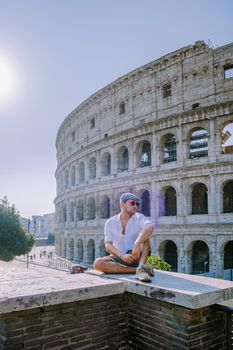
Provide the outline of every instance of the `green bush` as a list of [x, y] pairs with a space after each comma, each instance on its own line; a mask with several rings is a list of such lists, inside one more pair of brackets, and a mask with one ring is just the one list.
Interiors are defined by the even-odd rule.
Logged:
[[33, 235], [27, 234], [23, 228], [20, 223], [20, 219], [19, 213], [16, 209], [14, 205], [10, 205], [10, 204], [5, 196], [4, 199], [0, 199], [0, 260], [8, 261], [13, 260], [16, 255], [27, 254], [31, 249], [35, 241]]
[[153, 266], [154, 269], [161, 270], [170, 271], [171, 269], [171, 265], [166, 262], [163, 260], [162, 260], [160, 256], [159, 256], [152, 255], [147, 258], [147, 263]]

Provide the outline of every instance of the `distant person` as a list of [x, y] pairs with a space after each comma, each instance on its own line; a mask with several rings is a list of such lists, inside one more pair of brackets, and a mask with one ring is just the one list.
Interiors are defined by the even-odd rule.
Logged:
[[105, 227], [105, 246], [106, 250], [110, 255], [96, 259], [94, 263], [94, 268], [108, 274], [135, 273], [136, 278], [144, 282], [150, 282], [154, 272], [152, 266], [145, 264], [150, 251], [150, 238], [154, 230], [154, 226], [151, 221], [146, 218], [143, 214], [137, 212], [141, 199], [132, 193], [123, 193], [120, 198], [120, 213], [107, 220]]

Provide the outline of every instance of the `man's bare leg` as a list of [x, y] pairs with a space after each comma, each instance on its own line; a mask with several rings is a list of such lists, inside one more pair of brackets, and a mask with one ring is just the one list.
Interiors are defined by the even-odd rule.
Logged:
[[136, 268], [134, 267], [126, 266], [119, 263], [117, 263], [111, 260], [111, 258], [107, 257], [102, 257], [104, 258], [99, 258], [95, 260], [94, 264], [94, 268], [99, 271], [109, 274], [121, 274], [119, 273], [125, 274], [130, 273], [134, 273], [136, 272]]
[[147, 258], [149, 254], [150, 248], [150, 241], [148, 240], [146, 241], [142, 244], [141, 253], [140, 259], [139, 262], [139, 266], [144, 265], [142, 264], [146, 264]]

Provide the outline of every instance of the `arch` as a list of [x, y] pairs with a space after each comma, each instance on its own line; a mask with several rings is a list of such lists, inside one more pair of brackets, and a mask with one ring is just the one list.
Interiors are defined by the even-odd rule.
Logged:
[[65, 189], [68, 189], [69, 185], [69, 172], [67, 168], [65, 171]]
[[233, 180], [230, 180], [224, 185], [223, 190], [223, 213], [232, 213], [233, 211]]
[[89, 162], [89, 179], [95, 179], [96, 177], [96, 158], [94, 157], [92, 157]]
[[69, 259], [73, 260], [74, 258], [74, 239], [72, 238], [70, 238], [69, 243], [69, 250], [68, 255]]
[[110, 207], [111, 207], [110, 203], [110, 199], [107, 195], [103, 195], [100, 202], [100, 218], [104, 219], [109, 218], [110, 218]]
[[106, 256], [108, 254], [105, 249], [105, 244], [104, 239], [102, 239], [99, 246], [99, 251], [100, 257]]
[[84, 204], [82, 199], [79, 199], [77, 205], [77, 220], [79, 221], [84, 220]]
[[84, 162], [80, 162], [79, 167], [79, 181], [80, 185], [82, 183], [84, 183], [85, 179], [85, 169]]
[[150, 166], [151, 164], [151, 145], [149, 141], [143, 141], [139, 142], [136, 148], [137, 160], [137, 166], [142, 167]]
[[142, 214], [146, 216], [146, 217], [150, 217], [151, 213], [150, 204], [150, 194], [148, 190], [144, 190], [141, 197], [142, 200], [141, 205], [141, 210]]
[[204, 241], [198, 240], [193, 243], [192, 252], [192, 273], [195, 274], [199, 274], [209, 272], [209, 250], [207, 245]]
[[176, 272], [177, 270], [178, 262], [177, 245], [171, 240], [166, 240], [162, 242], [159, 249], [160, 254], [162, 257], [164, 261], [171, 265], [171, 270]]
[[89, 240], [87, 244], [87, 260], [90, 264], [91, 263], [95, 260], [95, 243], [93, 239], [89, 239]]
[[229, 241], [229, 243], [228, 241], [224, 248], [224, 269], [233, 269], [233, 241]]
[[95, 219], [96, 213], [95, 203], [95, 199], [92, 197], [91, 196], [88, 200], [87, 205], [87, 217], [90, 221], [91, 220]]
[[120, 199], [121, 195], [125, 192], [128, 192], [126, 191], [122, 191], [120, 192], [119, 192], [115, 198], [114, 203], [115, 213], [113, 214], [117, 215], [120, 211], [121, 210], [120, 207]]
[[71, 171], [71, 185], [74, 186], [75, 186], [76, 182], [76, 171], [75, 166], [72, 166]]
[[226, 121], [228, 122], [224, 123], [221, 133], [221, 137], [222, 151], [223, 154], [232, 154], [233, 152], [233, 121]]
[[59, 237], [55, 236], [56, 244], [57, 254], [58, 256], [62, 256], [62, 241], [61, 237]]
[[208, 214], [208, 191], [206, 185], [202, 183], [195, 183], [197, 184], [193, 185], [192, 192], [192, 214]]
[[61, 176], [61, 180], [60, 187], [61, 193], [64, 189], [64, 177], [62, 172]]
[[118, 172], [120, 172], [127, 171], [129, 166], [129, 161], [128, 148], [125, 146], [121, 146], [117, 153], [117, 168]]
[[66, 258], [67, 254], [67, 241], [66, 236], [63, 241], [63, 257]]
[[81, 262], [83, 261], [83, 241], [80, 237], [77, 242], [77, 260]]
[[75, 217], [75, 203], [73, 202], [71, 202], [70, 207], [70, 221], [73, 222]]
[[176, 216], [177, 214], [177, 205], [176, 190], [171, 186], [167, 188], [166, 187], [165, 194], [165, 199], [164, 197], [165, 203], [165, 210], [164, 215], [167, 216]]
[[163, 163], [167, 163], [172, 162], [177, 160], [176, 141], [174, 134], [170, 133], [163, 136], [161, 141], [162, 157], [162, 161]]
[[105, 152], [102, 157], [101, 160], [101, 175], [103, 176], [107, 176], [111, 174], [111, 156], [109, 152]]
[[62, 211], [62, 216], [63, 220], [61, 221], [66, 222], [67, 220], [67, 205], [65, 204], [63, 204]]
[[203, 128], [196, 128], [191, 131], [191, 135], [189, 139], [189, 158], [191, 159], [195, 159], [208, 156], [208, 135], [207, 131]]

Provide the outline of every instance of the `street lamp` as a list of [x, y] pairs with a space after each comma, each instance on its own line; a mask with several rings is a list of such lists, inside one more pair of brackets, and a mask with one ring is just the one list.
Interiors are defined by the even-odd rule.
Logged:
[[[29, 235], [30, 232], [30, 219], [28, 219], [28, 226], [27, 229]], [[27, 260], [27, 269], [29, 265], [29, 255], [27, 252], [27, 258], [26, 256]]]

